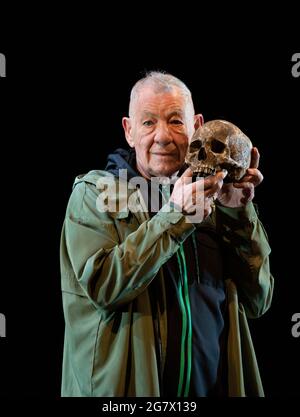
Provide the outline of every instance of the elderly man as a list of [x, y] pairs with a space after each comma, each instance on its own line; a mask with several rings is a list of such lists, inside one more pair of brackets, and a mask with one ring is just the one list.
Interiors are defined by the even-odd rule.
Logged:
[[[131, 93], [128, 117], [124, 117], [122, 122], [130, 150], [119, 149], [108, 157], [106, 170], [92, 171], [76, 178], [68, 206], [61, 239], [61, 263], [63, 302], [66, 327], [63, 366], [62, 396], [262, 396], [263, 391], [246, 317], [258, 317], [268, 309], [272, 298], [273, 280], [269, 270], [269, 244], [252, 203], [255, 188], [264, 178], [258, 169], [259, 153], [253, 148], [251, 165], [240, 182], [233, 184], [222, 184], [227, 172], [219, 172], [200, 181], [191, 181], [192, 171], [183, 165], [189, 142], [196, 128], [203, 124], [202, 114], [195, 115], [191, 94], [185, 84], [170, 74], [152, 72], [135, 84]], [[173, 189], [159, 185], [161, 195], [154, 210], [150, 191], [153, 178], [177, 179]], [[139, 175], [149, 187], [146, 191], [131, 181]], [[195, 223], [191, 220], [197, 207], [201, 207]], [[108, 192], [108, 182], [115, 183]]]

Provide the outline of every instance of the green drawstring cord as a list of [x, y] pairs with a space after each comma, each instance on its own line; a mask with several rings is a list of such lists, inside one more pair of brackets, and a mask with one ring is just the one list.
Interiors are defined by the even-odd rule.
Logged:
[[[186, 260], [182, 243], [176, 253], [179, 267], [180, 277], [178, 285], [179, 299], [179, 303], [182, 314], [181, 352], [180, 357], [180, 369], [178, 387], [177, 396], [182, 396], [182, 390], [184, 397], [187, 397], [189, 393], [191, 374], [192, 348], [192, 321], [190, 304], [189, 295], [188, 282]], [[192, 236], [195, 253], [198, 283], [200, 282], [196, 240], [193, 232]], [[183, 384], [185, 369], [185, 348], [186, 336], [187, 338], [187, 355], [186, 378], [186, 384], [183, 392]], [[167, 200], [164, 195], [163, 188], [159, 189], [163, 200]]]
[[182, 329], [181, 334], [180, 367], [179, 378], [177, 396], [181, 396], [183, 383], [184, 374], [185, 358], [185, 342], [187, 326], [187, 320], [185, 307], [183, 298], [182, 294], [183, 280], [183, 274], [181, 262], [178, 252], [176, 252], [179, 268], [180, 275], [180, 279], [178, 283], [179, 299], [179, 303], [182, 314]]
[[[178, 284], [179, 296], [179, 302], [182, 314], [182, 325], [181, 344], [180, 367], [178, 390], [177, 395], [182, 397], [182, 390], [183, 392], [183, 397], [187, 397], [189, 393], [191, 373], [192, 345], [192, 324], [191, 313], [188, 289], [188, 283], [186, 262], [184, 250], [181, 244], [177, 253], [176, 251], [179, 266], [180, 280]], [[186, 378], [186, 382], [185, 386], [184, 391], [183, 390], [183, 383], [185, 367], [185, 349], [186, 335], [187, 337], [187, 355]], [[182, 289], [184, 294], [182, 294]]]
[[186, 305], [188, 320], [188, 328], [187, 351], [187, 367], [186, 384], [184, 392], [184, 397], [187, 397], [189, 393], [191, 374], [192, 349], [192, 322], [189, 295], [188, 281], [187, 272], [186, 261], [183, 246], [182, 244], [180, 247], [180, 253], [182, 257], [183, 264], [184, 280], [184, 293]]

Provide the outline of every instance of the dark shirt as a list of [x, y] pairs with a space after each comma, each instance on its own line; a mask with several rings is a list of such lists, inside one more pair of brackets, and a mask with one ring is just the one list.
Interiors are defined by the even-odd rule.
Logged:
[[[192, 321], [192, 366], [189, 396], [227, 396], [226, 344], [225, 295], [223, 276], [223, 265], [219, 241], [211, 222], [209, 218], [198, 227], [194, 237], [190, 236], [185, 240], [183, 247], [187, 265], [188, 287]], [[181, 278], [177, 256], [175, 253], [163, 267], [166, 290], [167, 304], [167, 320], [168, 330], [166, 360], [161, 382], [161, 391], [163, 396], [177, 396], [179, 378], [181, 347], [182, 315], [179, 304], [178, 282]], [[117, 176], [119, 175], [119, 169], [127, 169], [127, 179], [140, 175], [136, 170], [134, 150], [127, 151], [119, 149], [109, 156], [106, 170]], [[155, 214], [149, 209], [150, 217]], [[160, 201], [159, 207], [164, 203]], [[149, 197], [148, 203], [152, 202]], [[150, 186], [148, 191], [150, 196]]]
[[[184, 251], [186, 256], [189, 287], [189, 293], [192, 321], [192, 365], [191, 382], [189, 396], [226, 396], [226, 348], [225, 344], [226, 336], [225, 317], [225, 294], [222, 270], [222, 261], [217, 238], [212, 231], [204, 228], [196, 232], [196, 243], [197, 247], [199, 276], [196, 271], [197, 269], [194, 242], [190, 236], [184, 243]], [[182, 325], [181, 314], [178, 302], [178, 281], [179, 277], [177, 260], [174, 255], [164, 266], [164, 271], [167, 299], [168, 335], [167, 351], [163, 382], [163, 395], [177, 396], [180, 355], [181, 325]]]

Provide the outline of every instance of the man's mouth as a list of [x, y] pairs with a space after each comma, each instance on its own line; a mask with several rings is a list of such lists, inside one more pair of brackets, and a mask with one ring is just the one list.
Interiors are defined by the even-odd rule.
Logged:
[[175, 156], [175, 153], [171, 153], [155, 152], [151, 152], [152, 155], [164, 156], [168, 156], [173, 157]]

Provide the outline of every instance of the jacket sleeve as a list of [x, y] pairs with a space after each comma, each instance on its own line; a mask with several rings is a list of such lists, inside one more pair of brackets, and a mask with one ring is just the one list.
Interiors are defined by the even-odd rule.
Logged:
[[[63, 279], [73, 278], [95, 305], [103, 309], [113, 310], [131, 301], [146, 289], [157, 273], [159, 269], [176, 251], [181, 243], [194, 231], [195, 227], [186, 221], [184, 215], [173, 208], [168, 212], [161, 210], [150, 219], [145, 219], [140, 225], [130, 211], [127, 217], [119, 218], [108, 212], [101, 212], [97, 210], [96, 203], [99, 193], [95, 185], [82, 182], [76, 185], [70, 198], [62, 234], [61, 247], [61, 266]], [[120, 230], [125, 231], [125, 238], [121, 238]]]
[[255, 318], [260, 316], [270, 307], [273, 291], [274, 280], [270, 272], [269, 257], [271, 250], [268, 241], [267, 236], [262, 224], [259, 220], [255, 209], [253, 203], [248, 203], [246, 207], [233, 209], [216, 205], [216, 223], [217, 229], [221, 235], [224, 253], [225, 272], [226, 278], [231, 278], [236, 284], [239, 296], [239, 300], [243, 303], [246, 313], [249, 318]]

